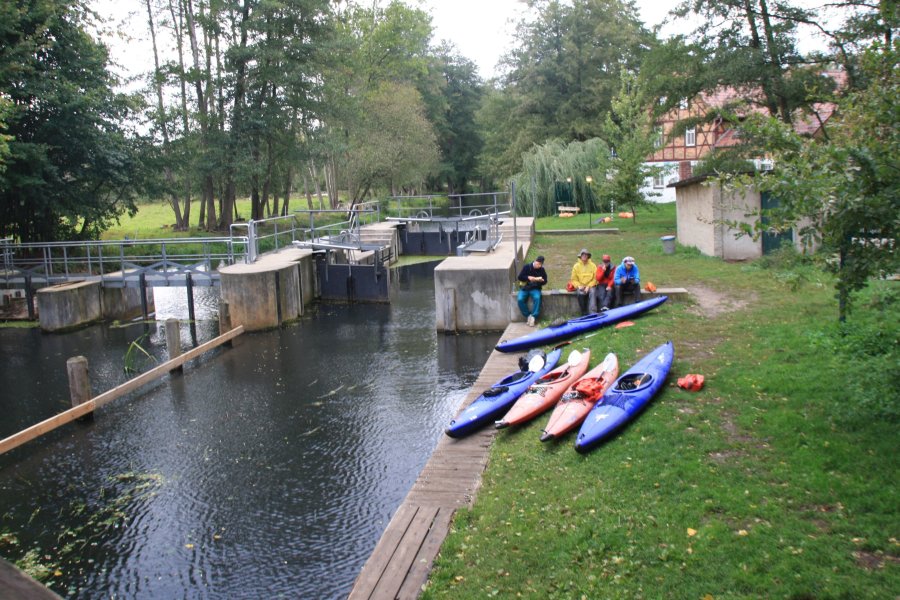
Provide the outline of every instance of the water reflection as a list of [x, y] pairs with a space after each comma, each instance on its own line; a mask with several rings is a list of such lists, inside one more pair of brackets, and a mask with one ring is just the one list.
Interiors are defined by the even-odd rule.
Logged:
[[[56, 591], [74, 598], [121, 597], [252, 598], [344, 598], [392, 514], [402, 500], [490, 352], [498, 335], [445, 336], [434, 333], [433, 264], [405, 267], [396, 274], [391, 305], [323, 305], [309, 312], [300, 323], [274, 332], [242, 335], [234, 348], [215, 351], [187, 366], [184, 375], [163, 379], [138, 395], [102, 409], [92, 424], [73, 424], [0, 458], [0, 497], [5, 527], [19, 537], [20, 547], [0, 547], [0, 554], [13, 560], [35, 547], [61, 575], [54, 578]], [[2, 406], [12, 418], [2, 421], [3, 436], [66, 407], [68, 399], [64, 359], [78, 353], [89, 357], [95, 393], [123, 382], [122, 357], [130, 342], [143, 334], [143, 325], [118, 328], [96, 327], [56, 337], [26, 330], [0, 330], [0, 379], [5, 386]], [[149, 353], [163, 360], [164, 328], [153, 325], [145, 342]], [[199, 323], [200, 343], [217, 334], [215, 321]]]
[[[164, 321], [169, 318], [175, 318], [181, 320], [186, 320], [190, 317], [187, 302], [187, 287], [154, 287], [153, 291], [156, 319]], [[218, 314], [219, 288], [211, 287], [200, 287], [194, 286], [192, 290], [194, 301], [195, 320], [199, 321], [204, 320], [217, 320]]]

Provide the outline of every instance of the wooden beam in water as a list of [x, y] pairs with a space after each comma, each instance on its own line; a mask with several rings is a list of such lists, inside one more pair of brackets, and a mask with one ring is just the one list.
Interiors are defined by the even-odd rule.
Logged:
[[0, 454], [3, 454], [23, 444], [88, 414], [100, 407], [158, 378], [167, 374], [174, 369], [214, 348], [230, 341], [244, 332], [243, 326], [239, 326], [173, 359], [167, 361], [132, 379], [85, 402], [45, 420], [0, 441]]

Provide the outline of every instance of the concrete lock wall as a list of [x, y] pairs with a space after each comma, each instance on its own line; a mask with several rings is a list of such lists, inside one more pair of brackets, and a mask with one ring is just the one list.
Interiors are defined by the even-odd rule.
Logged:
[[312, 297], [312, 276], [305, 277], [301, 288], [301, 273], [309, 273], [310, 268], [303, 265], [303, 257], [309, 263], [310, 252], [292, 251], [280, 253], [252, 264], [231, 265], [220, 269], [222, 300], [227, 306], [230, 327], [241, 325], [248, 331], [258, 331], [280, 326], [284, 322], [295, 320], [303, 314], [303, 301], [307, 293]]
[[100, 282], [79, 281], [66, 283], [47, 287], [38, 290], [36, 295], [41, 329], [48, 332], [61, 331], [99, 321], [102, 316], [101, 287]]
[[435, 268], [436, 329], [443, 332], [504, 330], [512, 318], [508, 300], [516, 275], [514, 271], [512, 251], [508, 253], [496, 253], [479, 257], [450, 257]]
[[[128, 320], [142, 315], [141, 288], [113, 288], [101, 287], [101, 299], [102, 315], [104, 319]], [[155, 308], [152, 287], [146, 288], [148, 311], [152, 312]]]

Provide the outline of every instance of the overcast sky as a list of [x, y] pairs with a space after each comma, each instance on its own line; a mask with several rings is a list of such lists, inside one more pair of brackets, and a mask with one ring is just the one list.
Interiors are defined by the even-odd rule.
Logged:
[[[405, 0], [407, 4], [418, 7], [432, 15], [432, 23], [435, 29], [435, 43], [444, 39], [453, 42], [461, 54], [475, 62], [482, 77], [488, 78], [496, 74], [495, 68], [499, 58], [514, 45], [514, 23], [524, 16], [526, 8], [519, 0]], [[144, 0], [93, 0], [93, 5], [99, 14], [111, 19], [110, 26], [117, 30], [119, 37], [110, 40], [114, 62], [121, 64], [132, 75], [152, 70], [152, 57], [146, 23], [146, 10]], [[635, 4], [643, 21], [650, 28], [662, 22], [673, 3], [656, 0], [637, 0]], [[806, 5], [814, 4], [815, 0], [796, 0], [797, 4]], [[801, 49], [805, 51], [812, 48], [807, 43]], [[373, 0], [383, 5], [388, 0]]]
[[[488, 78], [495, 74], [495, 66], [500, 57], [512, 47], [514, 42], [514, 24], [526, 14], [526, 9], [520, 0], [420, 0], [419, 5], [433, 16], [432, 23], [435, 29], [435, 38], [451, 40], [463, 55], [477, 63], [481, 77]], [[670, 5], [659, 0], [637, 0], [637, 4], [641, 18], [650, 28], [664, 20], [667, 9], [660, 7]], [[416, 0], [409, 0], [409, 4], [416, 6]]]

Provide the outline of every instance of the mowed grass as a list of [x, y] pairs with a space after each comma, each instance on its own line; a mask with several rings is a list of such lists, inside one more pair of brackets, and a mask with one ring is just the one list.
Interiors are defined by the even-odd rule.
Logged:
[[[160, 201], [139, 203], [137, 213], [133, 216], [123, 215], [118, 222], [104, 232], [102, 236], [103, 240], [120, 240], [126, 237], [133, 239], [149, 239], [187, 237], [197, 237], [221, 235], [221, 232], [209, 232], [197, 227], [200, 213], [200, 203], [198, 199], [191, 204], [190, 230], [186, 231], [174, 231], [175, 219], [173, 209], [169, 203]], [[248, 219], [251, 212], [251, 204], [249, 199], [239, 199], [237, 203], [239, 215], [244, 219]]]
[[[635, 422], [587, 456], [574, 452], [574, 432], [557, 443], [543, 444], [538, 440], [546, 415], [521, 428], [498, 432], [474, 507], [459, 510], [432, 572], [423, 598], [895, 598], [900, 588], [900, 529], [896, 422], [850, 411], [841, 359], [823, 350], [820, 341], [838, 317], [830, 279], [810, 267], [794, 266], [778, 270], [760, 268], [757, 263], [726, 263], [680, 247], [674, 255], [663, 254], [659, 236], [674, 233], [674, 206], [663, 206], [656, 214], [640, 214], [637, 225], [617, 218], [618, 235], [537, 236], [528, 257], [544, 253], [552, 287], [563, 287], [578, 249], [586, 245], [596, 258], [606, 251], [618, 262], [626, 253], [636, 257], [644, 282], [704, 291], [702, 302], [668, 303], [636, 320], [633, 328], [605, 329], [575, 342], [575, 347], [590, 347], [594, 366], [609, 351], [617, 352], [623, 371], [646, 352], [671, 338], [677, 356], [666, 387]], [[860, 297], [850, 325], [899, 322], [897, 307], [877, 308], [870, 294]], [[677, 388], [676, 379], [689, 373], [704, 374], [707, 386], [699, 393]], [[896, 283], [876, 282], [874, 294], [896, 292]], [[541, 222], [538, 230], [558, 228]]]

